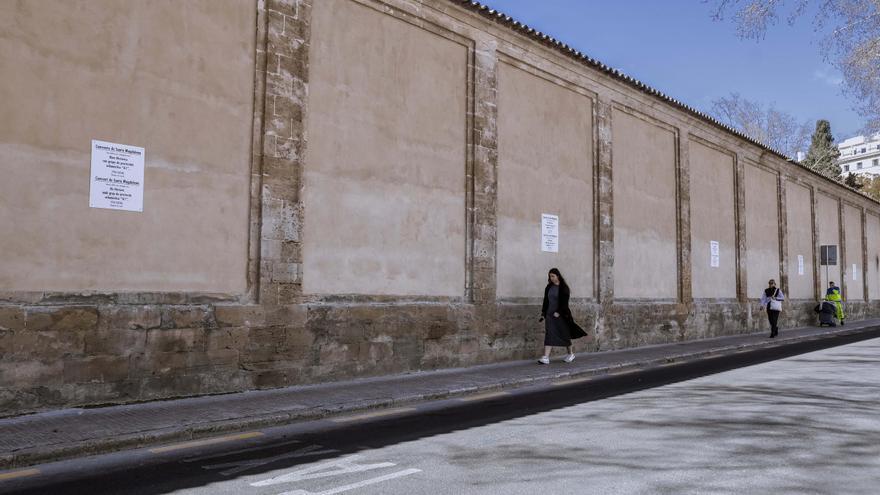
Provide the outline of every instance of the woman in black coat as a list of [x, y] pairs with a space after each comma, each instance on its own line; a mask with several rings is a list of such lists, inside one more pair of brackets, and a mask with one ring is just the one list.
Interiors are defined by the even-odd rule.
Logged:
[[571, 340], [586, 336], [586, 332], [574, 322], [569, 306], [570, 290], [558, 268], [552, 268], [548, 274], [548, 283], [545, 289], [540, 321], [545, 321], [544, 355], [539, 359], [539, 364], [549, 364], [549, 356], [553, 346], [566, 346], [568, 354], [563, 360], [570, 363], [575, 357], [572, 346]]

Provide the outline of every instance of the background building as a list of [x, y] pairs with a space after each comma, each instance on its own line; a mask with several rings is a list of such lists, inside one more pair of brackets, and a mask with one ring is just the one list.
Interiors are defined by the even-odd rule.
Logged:
[[839, 144], [840, 156], [838, 162], [844, 175], [848, 173], [853, 173], [861, 175], [880, 175], [880, 133], [870, 137], [858, 136], [847, 139]]

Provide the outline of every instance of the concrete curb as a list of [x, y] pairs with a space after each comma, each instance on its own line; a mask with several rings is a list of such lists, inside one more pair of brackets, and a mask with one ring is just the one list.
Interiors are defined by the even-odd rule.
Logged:
[[142, 448], [159, 444], [190, 440], [261, 428], [286, 425], [297, 422], [315, 420], [346, 414], [410, 405], [428, 401], [462, 397], [501, 390], [507, 390], [539, 385], [549, 385], [555, 381], [608, 374], [615, 372], [648, 368], [658, 365], [713, 356], [721, 356], [743, 351], [756, 350], [810, 341], [863, 334], [878, 330], [876, 326], [830, 331], [826, 333], [758, 341], [751, 343], [722, 346], [691, 352], [684, 352], [661, 357], [631, 360], [612, 365], [580, 370], [562, 371], [550, 375], [514, 377], [488, 381], [484, 384], [438, 392], [414, 393], [393, 398], [358, 400], [245, 417], [190, 424], [179, 427], [136, 432], [119, 436], [90, 439], [86, 441], [41, 446], [0, 454], [0, 470], [17, 468], [78, 457], [104, 454], [122, 450]]

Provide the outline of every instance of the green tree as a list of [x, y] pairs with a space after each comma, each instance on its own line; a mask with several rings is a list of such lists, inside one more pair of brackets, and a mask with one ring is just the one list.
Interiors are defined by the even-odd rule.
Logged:
[[862, 179], [855, 174], [849, 173], [844, 180], [844, 184], [852, 188], [857, 190], [861, 190], [864, 186]]
[[841, 180], [841, 169], [837, 162], [840, 154], [839, 150], [834, 144], [834, 139], [831, 133], [831, 129], [829, 121], [825, 120], [818, 120], [816, 124], [816, 128], [812, 136], [811, 144], [806, 156], [802, 164], [825, 176], [835, 180]]

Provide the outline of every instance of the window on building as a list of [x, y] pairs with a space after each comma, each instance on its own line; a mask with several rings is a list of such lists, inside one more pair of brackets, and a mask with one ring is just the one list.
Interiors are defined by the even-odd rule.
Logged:
[[849, 170], [849, 165], [844, 165], [844, 171], [848, 172]]
[[857, 162], [857, 169], [862, 169], [862, 164], [863, 166], [862, 162]]
[[880, 159], [873, 159], [872, 163], [872, 167], [873, 166], [877, 167], [876, 166], [880, 165]]
[[866, 148], [862, 148], [861, 151], [863, 153], [867, 152], [866, 151]]

